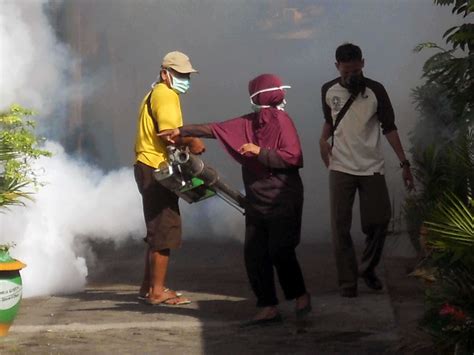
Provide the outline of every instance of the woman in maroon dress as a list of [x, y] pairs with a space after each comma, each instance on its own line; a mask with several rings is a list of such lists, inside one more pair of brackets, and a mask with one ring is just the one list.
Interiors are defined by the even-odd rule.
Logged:
[[300, 266], [294, 250], [300, 241], [301, 222], [303, 202], [303, 185], [298, 171], [303, 165], [303, 157], [298, 135], [291, 118], [283, 109], [285, 102], [285, 87], [277, 76], [270, 74], [262, 74], [249, 82], [249, 91], [253, 112], [240, 117], [216, 123], [186, 125], [178, 129], [163, 131], [159, 135], [171, 142], [178, 136], [188, 136], [218, 139], [224, 148], [242, 167], [242, 173], [247, 202], [245, 220], [246, 226], [244, 252], [246, 269], [251, 286], [257, 298], [257, 306], [260, 310], [253, 319], [244, 325], [260, 325], [278, 322], [282, 320], [277, 308], [278, 301], [275, 287], [273, 267], [275, 268], [286, 299], [296, 301], [295, 311], [298, 318], [311, 312], [311, 299], [306, 290]]

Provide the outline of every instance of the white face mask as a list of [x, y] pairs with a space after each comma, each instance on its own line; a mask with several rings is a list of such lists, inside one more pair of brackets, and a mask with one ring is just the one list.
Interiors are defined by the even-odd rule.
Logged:
[[[279, 87], [274, 87], [260, 90], [254, 93], [250, 96], [250, 100], [252, 108], [254, 112], [258, 112], [263, 108], [269, 108], [273, 106], [268, 105], [259, 105], [254, 103], [252, 98], [261, 93], [291, 88], [292, 87], [288, 85], [284, 85]], [[284, 111], [284, 108], [286, 104], [286, 100], [284, 99], [280, 104], [275, 107], [278, 109]]]

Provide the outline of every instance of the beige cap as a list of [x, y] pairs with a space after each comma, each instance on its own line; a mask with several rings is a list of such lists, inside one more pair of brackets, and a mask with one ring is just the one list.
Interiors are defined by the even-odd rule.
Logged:
[[184, 74], [193, 73], [197, 73], [198, 71], [192, 67], [189, 57], [183, 53], [178, 51], [173, 51], [166, 54], [163, 59], [162, 66], [164, 68], [171, 68], [180, 73]]

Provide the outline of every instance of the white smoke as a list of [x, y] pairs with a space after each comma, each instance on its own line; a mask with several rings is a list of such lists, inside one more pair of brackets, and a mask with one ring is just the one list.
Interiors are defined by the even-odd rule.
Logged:
[[103, 240], [123, 241], [132, 236], [144, 236], [144, 228], [140, 197], [136, 188], [131, 168], [123, 169], [104, 175], [102, 171], [77, 161], [66, 155], [62, 147], [56, 143], [48, 142], [44, 147], [53, 153], [53, 158], [42, 158], [35, 162], [37, 170], [43, 171], [41, 179], [45, 184], [35, 193], [33, 202], [28, 202], [25, 207], [16, 207], [4, 214], [0, 215], [1, 235], [1, 242], [14, 241], [17, 245], [11, 252], [12, 256], [19, 259], [29, 266], [22, 271], [25, 297], [31, 296], [79, 291], [85, 286], [87, 271], [84, 257], [78, 255], [75, 249], [75, 237], [82, 236]]
[[[119, 244], [130, 238], [140, 238], [145, 235], [145, 231], [140, 197], [134, 180], [132, 168], [125, 168], [105, 174], [101, 170], [71, 158], [58, 143], [47, 142], [45, 148], [54, 154], [51, 158], [44, 157], [35, 162], [35, 169], [42, 172], [40, 179], [44, 184], [34, 195], [34, 201], [27, 202], [25, 206], [14, 207], [0, 216], [0, 243], [14, 242], [17, 246], [11, 250], [11, 255], [28, 265], [22, 272], [25, 297], [77, 292], [85, 287], [88, 270], [83, 252], [84, 246], [76, 245], [77, 237], [104, 241], [109, 240]], [[228, 238], [241, 239], [243, 234], [243, 219], [238, 217], [238, 212], [230, 210], [231, 206], [224, 206], [222, 201], [214, 198], [200, 203], [199, 212], [193, 204], [181, 203], [185, 238], [200, 238], [204, 234], [208, 236], [218, 235]]]
[[50, 114], [59, 102], [64, 101], [64, 97], [67, 93], [63, 84], [64, 77], [67, 72], [72, 60], [65, 47], [59, 44], [43, 10], [47, 0], [20, 1], [12, 0], [0, 0], [0, 71], [1, 75], [0, 86], [0, 110], [4, 110], [13, 103], [20, 103], [24, 106], [38, 110], [44, 115]]
[[[129, 238], [142, 238], [145, 232], [140, 196], [135, 183], [132, 169], [125, 168], [105, 174], [99, 169], [73, 159], [65, 153], [61, 146], [53, 142], [48, 142], [44, 148], [54, 153], [51, 158], [42, 158], [35, 162], [37, 171], [42, 171], [41, 180], [45, 184], [34, 194], [34, 201], [28, 202], [25, 207], [15, 207], [6, 213], [0, 215], [0, 243], [15, 242], [16, 247], [10, 251], [12, 256], [27, 264], [27, 268], [22, 271], [25, 297], [76, 292], [84, 288], [88, 272], [85, 257], [75, 241], [80, 237], [104, 241], [109, 240], [120, 243]], [[226, 238], [241, 238], [243, 234], [242, 218], [238, 218], [238, 211], [233, 212], [218, 199], [211, 199], [205, 202], [200, 202], [199, 217], [195, 206], [182, 203], [185, 237], [194, 238], [203, 236], [203, 230], [208, 230], [207, 235], [220, 235]]]

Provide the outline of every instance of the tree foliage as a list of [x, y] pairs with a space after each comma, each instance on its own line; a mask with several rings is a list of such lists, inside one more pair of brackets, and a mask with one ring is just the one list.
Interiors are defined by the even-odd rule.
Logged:
[[9, 110], [0, 113], [0, 210], [11, 205], [23, 204], [23, 198], [30, 198], [32, 191], [28, 188], [39, 184], [36, 172], [32, 168], [31, 164], [33, 160], [43, 156], [50, 156], [49, 152], [39, 148], [41, 140], [34, 132], [35, 126], [35, 122], [25, 118], [34, 114], [33, 111], [25, 109], [18, 105], [12, 105]]
[[[431, 333], [440, 350], [446, 352], [456, 347], [456, 353], [470, 354], [474, 352], [474, 207], [473, 199], [474, 177], [474, 130], [473, 125], [474, 103], [474, 25], [467, 22], [447, 30], [443, 36], [449, 48], [445, 49], [432, 42], [419, 44], [414, 50], [436, 49], [436, 53], [427, 60], [423, 68], [423, 76], [426, 80], [425, 84], [414, 90], [414, 97], [421, 117], [412, 134], [414, 169], [415, 175], [421, 186], [419, 192], [406, 201], [409, 212], [414, 212], [408, 220], [423, 224], [428, 232], [426, 239], [428, 256], [425, 261], [434, 267], [436, 281], [427, 291], [425, 316], [422, 323], [425, 329]], [[474, 11], [474, 0], [433, 0], [436, 5], [452, 6], [452, 13], [467, 19]]]
[[[433, 42], [420, 43], [414, 50], [419, 51], [426, 49], [435, 49], [438, 51], [425, 62], [423, 69], [423, 77], [427, 79], [427, 83], [431, 84], [435, 83], [441, 87], [442, 91], [451, 101], [451, 107], [455, 114], [453, 117], [460, 122], [472, 124], [474, 115], [474, 23], [465, 23], [450, 28], [444, 33], [443, 37], [450, 48], [445, 49]], [[457, 15], [462, 15], [465, 19], [472, 15], [474, 11], [474, 0], [435, 0], [434, 2], [439, 5], [453, 5], [452, 12]]]
[[[464, 202], [472, 192], [474, 182], [472, 170], [473, 155], [469, 143], [472, 147], [474, 104], [474, 24], [467, 22], [448, 29], [443, 36], [449, 48], [445, 49], [433, 42], [419, 44], [414, 51], [429, 50], [437, 51], [424, 63], [422, 77], [426, 79], [424, 84], [414, 89], [413, 95], [420, 118], [411, 134], [413, 171], [419, 185], [417, 193], [408, 198], [406, 205], [407, 226], [414, 245], [418, 247], [418, 232], [422, 223], [429, 217], [440, 196], [449, 190]], [[474, 10], [474, 0], [434, 0], [435, 5], [452, 6], [452, 13], [468, 21]]]

